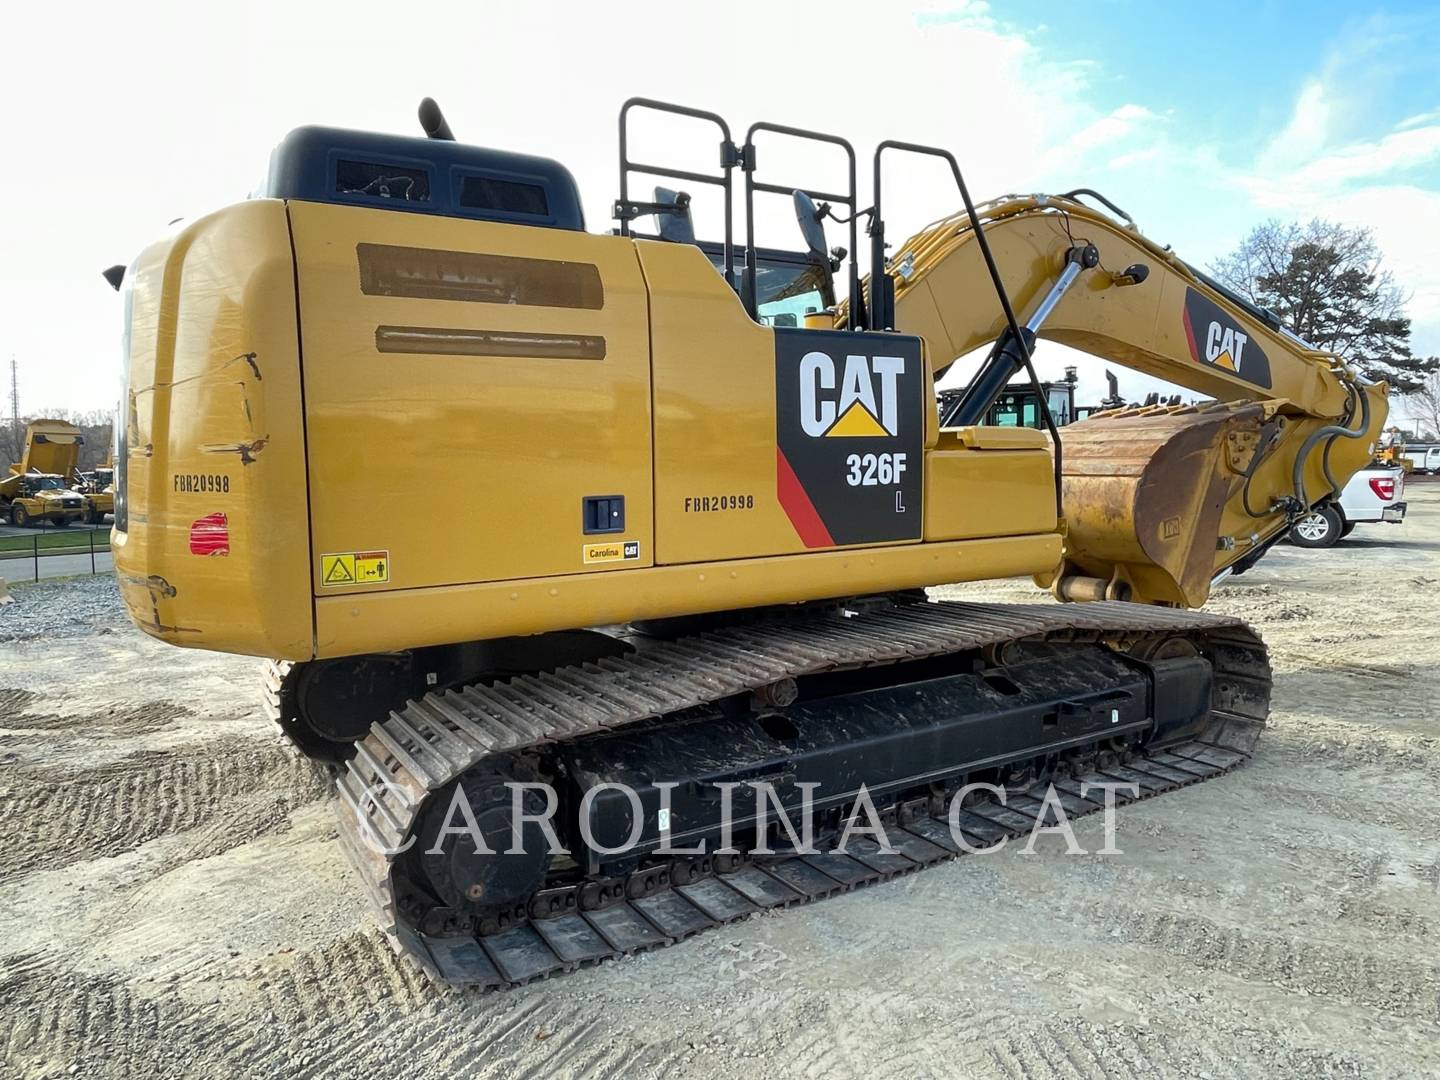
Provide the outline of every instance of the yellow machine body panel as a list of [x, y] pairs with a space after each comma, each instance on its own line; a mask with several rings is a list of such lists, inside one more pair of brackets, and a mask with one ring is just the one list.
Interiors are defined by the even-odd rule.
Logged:
[[126, 275], [127, 326], [124, 349], [128, 371], [116, 479], [118, 497], [112, 541], [120, 590], [132, 619], [145, 631], [175, 644], [261, 655], [302, 656], [313, 652], [305, 449], [293, 256], [285, 206], [281, 201], [255, 199], [199, 219], [141, 253]]
[[774, 331], [755, 323], [705, 255], [696, 247], [641, 240], [636, 242], [652, 299], [651, 311], [655, 410], [655, 488], [658, 560], [670, 564], [804, 552], [804, 545], [776, 498], [776, 383]]
[[837, 593], [856, 595], [922, 587], [937, 581], [955, 582], [1030, 575], [1057, 564], [1062, 544], [1057, 532], [1005, 538], [818, 551], [796, 555], [632, 569], [610, 574], [585, 574], [406, 591], [376, 591], [316, 600], [319, 657], [388, 651], [404, 640], [406, 648], [695, 614], [827, 598]]
[[[917, 340], [757, 326], [698, 249], [575, 232], [312, 203], [260, 201], [217, 212], [143, 253], [130, 273], [129, 415], [123, 456], [128, 494], [116, 520], [117, 569], [131, 614], [142, 628], [173, 643], [293, 659], [344, 655], [1045, 571], [1061, 556], [1048, 454], [1042, 444], [948, 438], [939, 452], [930, 367]], [[587, 534], [584, 499], [624, 497], [624, 530]], [[896, 435], [913, 451], [888, 488], [879, 460]], [[928, 511], [926, 484], [954, 505]], [[801, 407], [827, 429], [802, 431]], [[885, 513], [850, 515], [867, 497]], [[817, 474], [829, 485], [828, 506], [814, 488]], [[788, 439], [795, 468], [779, 464]]]
[[[1049, 440], [1034, 432], [938, 427], [934, 373], [1002, 330], [966, 221], [942, 221], [901, 248], [894, 334], [757, 323], [695, 245], [291, 199], [253, 201], [206, 217], [144, 252], [129, 275], [129, 388], [116, 526], [117, 568], [132, 616], [147, 631], [179, 644], [291, 659], [332, 657], [1027, 574], [1071, 599], [1117, 596], [1187, 606], [1203, 603], [1215, 575], [1283, 532], [1293, 463], [1309, 492], [1329, 492], [1321, 455], [1302, 449], [1365, 405], [1369, 429], [1384, 423], [1383, 387], [1360, 390], [1341, 364], [1226, 307], [1166, 251], [1076, 204], [1020, 200], [990, 206], [987, 234], [1018, 309], [1031, 308], [1064, 268], [1076, 227], [1101, 257], [1056, 304], [1042, 333], [1243, 405], [1129, 412], [1072, 425], [1063, 437], [1066, 520], [1058, 518]], [[1348, 476], [1372, 451], [1366, 437], [1331, 440], [1333, 474]], [[1111, 270], [1131, 260], [1153, 268], [1141, 288]]]
[[[646, 293], [633, 243], [619, 237], [293, 201], [290, 210], [298, 266], [316, 591], [323, 595], [372, 588], [408, 589], [648, 566], [654, 558], [651, 498], [650, 348]], [[582, 533], [582, 500], [588, 496], [625, 498], [623, 532]], [[385, 582], [346, 581], [347, 571], [324, 554], [389, 552]]]

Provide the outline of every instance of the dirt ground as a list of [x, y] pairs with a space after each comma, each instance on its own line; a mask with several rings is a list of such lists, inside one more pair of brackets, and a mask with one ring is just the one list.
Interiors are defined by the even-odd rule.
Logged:
[[[1118, 856], [1065, 857], [1061, 839], [942, 865], [887, 885], [719, 929], [679, 946], [505, 993], [464, 994], [433, 989], [387, 949], [336, 844], [324, 778], [283, 754], [258, 710], [256, 661], [170, 649], [143, 638], [108, 608], [86, 632], [0, 645], [0, 1046], [0, 1076], [652, 1076], [1419, 1076], [1440, 1073], [1440, 722], [1435, 642], [1440, 639], [1440, 483], [1412, 483], [1405, 526], [1364, 526], [1329, 552], [1280, 547], [1254, 571], [1223, 586], [1212, 606], [1249, 619], [1268, 640], [1277, 674], [1273, 721], [1255, 761], [1234, 775], [1120, 811]], [[1076, 830], [1086, 848], [1101, 847], [1101, 821], [1086, 818]], [[987, 594], [1017, 600], [1039, 594], [1008, 582]]]

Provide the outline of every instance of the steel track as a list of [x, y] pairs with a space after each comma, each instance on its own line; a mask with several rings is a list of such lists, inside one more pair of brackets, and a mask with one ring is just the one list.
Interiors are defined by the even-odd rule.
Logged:
[[[625, 878], [541, 890], [512, 918], [473, 923], [427, 917], [410, 894], [393, 856], [415, 829], [429, 797], [491, 756], [570, 740], [702, 705], [789, 678], [848, 668], [890, 664], [1023, 640], [1106, 641], [1125, 649], [1152, 639], [1180, 636], [1192, 640], [1213, 665], [1212, 713], [1201, 736], [1055, 785], [1069, 817], [1095, 811], [1104, 796], [1083, 797], [1082, 783], [1134, 783], [1142, 799], [1228, 772], [1249, 758], [1268, 714], [1270, 671], [1264, 645], [1246, 625], [1229, 617], [1113, 602], [1063, 605], [987, 605], [945, 602], [903, 605], [846, 616], [836, 613], [735, 627], [658, 644], [630, 655], [495, 683], [434, 692], [373, 726], [337, 779], [341, 844], [362, 878], [392, 945], [439, 981], [464, 986], [507, 987], [630, 953], [663, 946], [766, 908], [792, 906], [892, 878], [963, 853], [952, 837], [943, 811], [934, 817], [924, 799], [900, 805], [888, 831], [895, 854], [886, 854], [869, 837], [851, 841], [846, 854], [827, 853], [753, 862], [739, 858], [645, 868]], [[1004, 804], [982, 804], [961, 810], [962, 835], [976, 848], [1031, 830], [1042, 805], [1036, 794], [1010, 791]]]

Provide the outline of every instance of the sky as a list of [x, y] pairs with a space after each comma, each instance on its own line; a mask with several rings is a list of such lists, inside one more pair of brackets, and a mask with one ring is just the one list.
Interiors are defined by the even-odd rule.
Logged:
[[[1335, 2], [1166, 4], [1105, 0], [1076, 5], [1024, 0], [1009, 2], [667, 4], [507, 2], [173, 3], [80, 3], [7, 5], [0, 97], [6, 160], [0, 171], [0, 361], [18, 360], [21, 414], [111, 408], [118, 394], [120, 303], [98, 272], [132, 257], [172, 223], [242, 199], [262, 182], [269, 151], [289, 129], [309, 122], [417, 135], [416, 103], [434, 95], [461, 141], [558, 158], [577, 176], [590, 230], [605, 231], [616, 190], [616, 115], [625, 98], [643, 94], [715, 110], [741, 131], [758, 118], [845, 134], [862, 154], [884, 137], [945, 146], [956, 151], [975, 197], [1095, 187], [1130, 212], [1146, 233], [1201, 266], [1228, 252], [1261, 220], [1321, 217], [1373, 229], [1387, 264], [1408, 294], [1417, 353], [1440, 354], [1440, 5], [1404, 1], [1372, 7]], [[887, 169], [888, 234], [895, 239], [958, 208], [948, 177], [919, 165]], [[713, 136], [639, 125], [633, 154], [704, 169], [713, 166]], [[785, 183], [818, 187], [839, 182], [833, 155], [776, 153], [766, 162]], [[1039, 349], [1042, 376], [1078, 365], [1082, 403], [1104, 394], [1103, 363], [1053, 344]], [[798, 248], [789, 207], [767, 205], [759, 241]], [[1156, 383], [1122, 371], [1121, 390], [1136, 398]], [[701, 234], [709, 211], [695, 196]]]

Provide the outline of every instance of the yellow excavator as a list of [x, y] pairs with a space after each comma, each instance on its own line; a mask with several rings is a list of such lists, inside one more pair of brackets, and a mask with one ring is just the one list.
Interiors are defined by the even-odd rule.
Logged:
[[[175, 645], [266, 657], [266, 706], [300, 750], [335, 762], [341, 838], [398, 948], [448, 983], [499, 987], [676, 941], [725, 921], [880, 881], [1105, 803], [1097, 784], [1142, 798], [1227, 772], [1250, 756], [1268, 713], [1271, 675], [1263, 642], [1237, 619], [1197, 612], [1218, 580], [1246, 569], [1371, 458], [1385, 415], [1385, 390], [1144, 236], [1118, 208], [1090, 190], [974, 203], [950, 152], [892, 140], [875, 149], [869, 200], [858, 198], [856, 151], [836, 136], [761, 121], [738, 142], [718, 114], [642, 98], [622, 107], [616, 230], [587, 233], [572, 174], [555, 161], [460, 144], [427, 98], [421, 139], [308, 126], [279, 144], [260, 195], [186, 224], [106, 276], [124, 294], [126, 383], [115, 489], [114, 563], [127, 610], [141, 630]], [[986, 409], [1031, 362], [1042, 337], [1195, 390], [1208, 404], [1113, 408], [1063, 430], [985, 426]], [[950, 170], [963, 209], [892, 248], [885, 237], [882, 166], [904, 156]], [[685, 170], [631, 157], [630, 123], [646, 111], [715, 130], [719, 166]], [[803, 140], [848, 164], [842, 191], [784, 182], [763, 170], [767, 146]], [[931, 601], [924, 586], [1028, 575], [1062, 602], [1019, 605]], [[804, 243], [798, 251], [757, 246], [755, 201], [791, 199]], [[413, 513], [413, 475], [396, 463], [419, 457], [448, 479], [447, 520]], [[718, 198], [724, 235], [696, 239], [689, 193], [657, 186], [649, 201], [631, 195], [640, 174]], [[935, 380], [958, 358], [989, 349], [945, 428], [937, 417]], [[814, 833], [802, 844], [779, 816], [803, 811]], [[848, 231], [848, 252], [828, 247], [827, 220]], [[856, 265], [863, 219], [870, 246], [867, 275]]]

